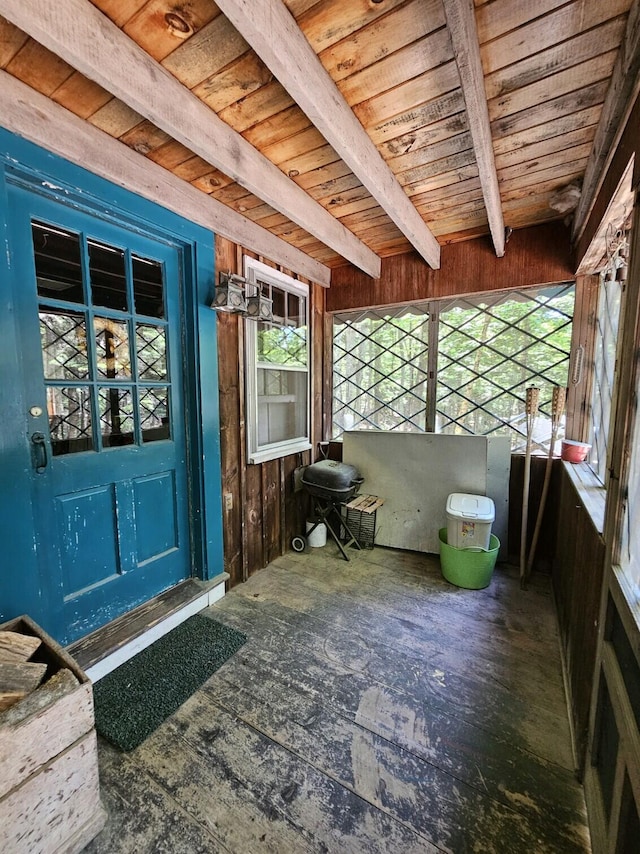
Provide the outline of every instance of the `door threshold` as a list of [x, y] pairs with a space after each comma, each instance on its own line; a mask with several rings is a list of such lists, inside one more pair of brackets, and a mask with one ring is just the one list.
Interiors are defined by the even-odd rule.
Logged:
[[95, 684], [99, 680], [195, 614], [224, 597], [229, 574], [225, 571], [206, 583], [196, 579], [189, 579], [169, 589], [67, 647], [67, 651]]

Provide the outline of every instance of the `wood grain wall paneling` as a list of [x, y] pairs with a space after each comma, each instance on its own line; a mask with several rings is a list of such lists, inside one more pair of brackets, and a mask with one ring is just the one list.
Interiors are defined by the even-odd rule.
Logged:
[[[220, 426], [222, 466], [222, 496], [231, 494], [233, 505], [231, 510], [223, 509], [224, 516], [223, 523], [225, 569], [230, 574], [232, 585], [242, 580], [242, 530], [244, 522], [244, 506], [242, 484], [242, 473], [244, 462], [240, 405], [239, 336], [239, 321], [236, 316], [219, 313], [217, 321], [219, 376]], [[236, 245], [222, 238], [216, 238], [216, 279], [221, 270], [236, 272]]]
[[[326, 333], [325, 288], [300, 277], [310, 287], [311, 353], [313, 377], [313, 397], [310, 403], [313, 451], [288, 456], [256, 465], [247, 463], [245, 422], [244, 351], [243, 320], [236, 315], [218, 314], [219, 381], [223, 496], [231, 495], [232, 508], [224, 511], [224, 546], [225, 568], [230, 575], [230, 585], [235, 586], [288, 550], [292, 537], [303, 532], [309, 503], [304, 493], [294, 491], [294, 469], [315, 460], [318, 443], [323, 437], [324, 337]], [[216, 238], [216, 276], [222, 271], [243, 273], [243, 256], [259, 257], [224, 238]], [[291, 272], [260, 256], [260, 261], [289, 275]]]
[[568, 685], [570, 712], [572, 719], [579, 776], [583, 773], [587, 742], [588, 722], [598, 633], [595, 629], [598, 623], [604, 567], [604, 541], [593, 525], [580, 497], [564, 465], [560, 463], [561, 472], [558, 503], [556, 547], [552, 573], [552, 580], [556, 603]]
[[392, 256], [383, 261], [381, 279], [375, 281], [351, 267], [336, 268], [332, 275], [332, 285], [326, 294], [327, 311], [332, 312], [371, 306], [380, 306], [487, 291], [521, 288], [547, 283], [566, 281], [574, 278], [569, 255], [569, 233], [561, 224], [553, 223], [515, 231], [508, 244], [504, 258], [496, 258], [488, 237], [442, 247], [442, 269], [433, 271], [414, 253]]

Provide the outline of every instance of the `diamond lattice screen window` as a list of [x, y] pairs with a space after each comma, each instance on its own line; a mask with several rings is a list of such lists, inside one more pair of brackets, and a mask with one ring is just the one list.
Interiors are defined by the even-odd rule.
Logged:
[[359, 314], [337, 315], [334, 319], [333, 362], [333, 436], [338, 438], [345, 430], [362, 429], [397, 430], [407, 432], [420, 432], [426, 430], [427, 404], [429, 313], [426, 307], [416, 306], [404, 307], [396, 309], [369, 310]]
[[590, 465], [603, 484], [606, 482], [606, 468], [610, 419], [613, 394], [614, 376], [622, 290], [622, 283], [615, 280], [605, 281], [601, 275], [594, 354], [593, 388], [592, 392], [589, 442], [592, 446], [589, 457]]
[[525, 403], [527, 386], [540, 387], [540, 406], [534, 432], [534, 452], [547, 453], [551, 432], [550, 406], [553, 386], [567, 387], [574, 302], [573, 283], [533, 290], [517, 291], [441, 303], [438, 322], [438, 348], [436, 414], [436, 432], [464, 435], [511, 435], [513, 452], [524, 451], [526, 431]]

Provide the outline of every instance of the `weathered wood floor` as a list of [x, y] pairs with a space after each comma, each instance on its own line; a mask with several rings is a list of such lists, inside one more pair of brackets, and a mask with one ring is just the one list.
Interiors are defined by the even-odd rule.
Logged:
[[139, 748], [126, 756], [101, 742], [100, 759], [103, 799], [111, 817], [89, 852], [273, 852], [279, 854], [306, 852], [452, 852], [456, 854], [578, 854], [589, 850], [582, 792], [574, 778], [554, 613], [546, 578], [537, 578], [525, 593], [512, 573], [497, 568], [491, 587], [483, 591], [462, 591], [441, 580], [438, 559], [379, 548], [357, 554], [346, 564], [331, 545], [304, 555], [285, 555], [208, 611], [215, 619], [247, 632], [248, 643]]

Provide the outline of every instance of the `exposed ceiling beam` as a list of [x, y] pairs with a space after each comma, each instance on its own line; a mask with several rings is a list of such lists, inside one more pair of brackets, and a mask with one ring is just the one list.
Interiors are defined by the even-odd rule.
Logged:
[[107, 134], [81, 119], [4, 71], [0, 71], [0, 125], [22, 137], [114, 183], [127, 189], [272, 260], [324, 286], [331, 284], [329, 268], [194, 187]]
[[584, 175], [581, 197], [575, 212], [572, 231], [574, 245], [581, 238], [616, 149], [634, 103], [640, 92], [640, 0], [634, 0], [630, 8], [625, 32], [614, 67]]
[[237, 133], [216, 116], [214, 112], [187, 89], [87, 0], [0, 0], [0, 13], [22, 30], [212, 165], [216, 167], [375, 279], [380, 276], [380, 258], [343, 225]]
[[505, 230], [493, 148], [490, 124], [474, 9], [473, 0], [443, 0], [446, 17], [467, 110], [467, 119], [472, 139], [492, 239], [496, 255], [502, 257], [505, 251]]
[[440, 266], [440, 246], [389, 168], [320, 61], [293, 17], [281, 0], [217, 0], [218, 6], [268, 67], [310, 120], [363, 184], [413, 246], [432, 268]]

